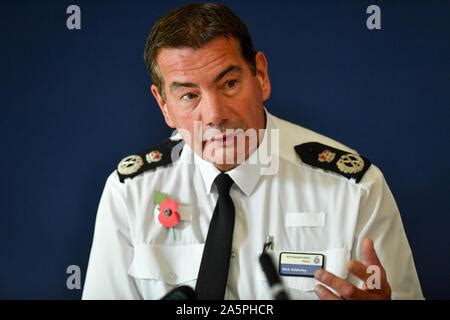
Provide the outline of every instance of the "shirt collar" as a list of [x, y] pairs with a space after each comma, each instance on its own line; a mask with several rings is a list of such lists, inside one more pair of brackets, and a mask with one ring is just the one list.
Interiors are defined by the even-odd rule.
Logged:
[[[259, 146], [250, 156], [245, 162], [227, 172], [239, 188], [246, 196], [250, 196], [253, 192], [266, 167], [271, 161], [272, 154], [268, 154], [268, 145], [271, 141], [270, 136], [272, 131], [270, 130], [275, 128], [272, 117], [264, 107], [264, 109], [266, 116], [266, 129]], [[202, 177], [208, 194], [212, 192], [213, 181], [222, 172], [210, 162], [203, 159], [195, 153], [189, 145], [185, 143], [180, 159], [185, 162], [188, 160], [199, 168]], [[268, 163], [263, 164], [260, 160], [260, 155], [262, 155], [268, 159]]]

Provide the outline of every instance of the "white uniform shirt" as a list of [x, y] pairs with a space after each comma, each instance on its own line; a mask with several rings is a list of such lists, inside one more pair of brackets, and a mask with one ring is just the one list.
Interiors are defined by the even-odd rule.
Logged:
[[[372, 237], [379, 257], [385, 269], [393, 292], [392, 297], [398, 299], [423, 299], [412, 255], [395, 201], [380, 170], [372, 164], [359, 183], [333, 172], [329, 172], [304, 164], [294, 150], [294, 146], [306, 142], [318, 142], [350, 152], [355, 152], [334, 140], [275, 117], [267, 112], [266, 134], [257, 151], [250, 156], [248, 163], [242, 164], [228, 172], [235, 182], [230, 192], [236, 211], [233, 247], [225, 299], [272, 299], [268, 283], [260, 267], [258, 259], [267, 235], [273, 237], [272, 255], [277, 265], [280, 252], [297, 252], [320, 253], [325, 255], [325, 269], [358, 285], [359, 280], [347, 272], [346, 265], [350, 259], [362, 260], [360, 253], [362, 239]], [[195, 286], [209, 225], [218, 196], [213, 181], [220, 172], [214, 165], [200, 158], [186, 143], [179, 159], [167, 166], [161, 166], [120, 182], [117, 173], [113, 172], [108, 179], [99, 205], [93, 242], [82, 299], [158, 299], [174, 288], [181, 285]], [[175, 228], [175, 237], [172, 229], [165, 229], [158, 220], [153, 197], [155, 191], [163, 192], [180, 204], [181, 221]], [[313, 289], [318, 282], [312, 278], [281, 276], [292, 299], [317, 299]], [[272, 148], [270, 142], [273, 136], [271, 129], [279, 129], [280, 144], [279, 151]], [[267, 165], [251, 163], [257, 155], [267, 154], [271, 162]], [[275, 161], [279, 161], [276, 174], [266, 174]]]

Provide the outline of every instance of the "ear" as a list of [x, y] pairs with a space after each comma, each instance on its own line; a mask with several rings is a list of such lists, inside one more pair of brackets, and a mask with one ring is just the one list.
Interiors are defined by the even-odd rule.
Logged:
[[166, 124], [170, 127], [174, 129], [175, 125], [171, 118], [170, 114], [169, 114], [166, 102], [164, 100], [159, 93], [158, 89], [159, 88], [152, 84], [150, 89], [158, 104], [164, 117]]
[[256, 56], [255, 57], [256, 71], [256, 75], [258, 82], [259, 80], [260, 86], [262, 91], [263, 101], [265, 101], [270, 98], [271, 90], [271, 86], [269, 77], [268, 72], [268, 65], [267, 60], [265, 56], [262, 52], [257, 52]]

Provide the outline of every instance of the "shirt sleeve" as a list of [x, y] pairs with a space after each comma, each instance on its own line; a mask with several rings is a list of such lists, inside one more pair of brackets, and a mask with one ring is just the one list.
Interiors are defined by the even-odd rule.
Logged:
[[134, 278], [128, 275], [128, 269], [131, 264], [133, 256], [133, 245], [124, 193], [124, 184], [120, 183], [116, 172], [113, 172], [107, 180], [99, 205], [96, 220], [93, 240], [82, 298], [87, 300], [92, 299], [140, 299], [142, 298]]
[[[352, 259], [362, 260], [361, 253], [361, 245], [364, 238], [371, 238], [374, 242], [374, 246], [381, 263], [386, 271], [387, 277], [392, 290], [392, 299], [424, 299], [419, 280], [414, 263], [412, 253], [404, 229], [400, 214], [394, 198], [381, 172], [376, 166], [372, 165], [362, 182], [367, 186], [361, 197], [360, 210], [352, 252]], [[355, 283], [359, 282], [355, 276], [351, 275], [350, 280]]]

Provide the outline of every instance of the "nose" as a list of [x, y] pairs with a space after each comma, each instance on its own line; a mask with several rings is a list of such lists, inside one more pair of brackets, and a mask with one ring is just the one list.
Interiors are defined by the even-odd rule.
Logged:
[[204, 123], [207, 127], [212, 128], [220, 127], [227, 119], [227, 109], [220, 99], [216, 94], [212, 93], [203, 97], [202, 106], [202, 118]]

